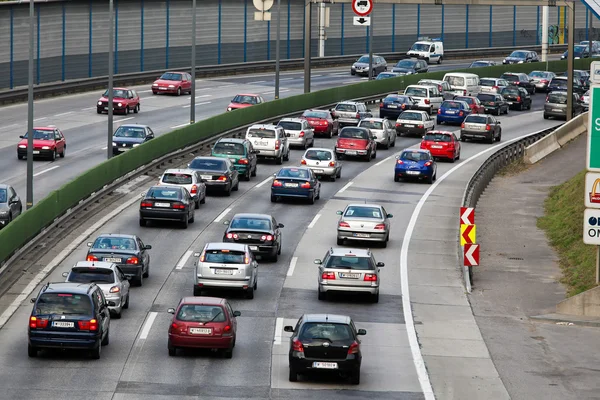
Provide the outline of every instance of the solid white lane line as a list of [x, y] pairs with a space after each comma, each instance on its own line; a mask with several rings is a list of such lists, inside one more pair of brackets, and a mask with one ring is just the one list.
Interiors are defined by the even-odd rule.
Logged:
[[354, 84], [359, 83], [361, 82], [354, 80], [356, 81], [347, 81], [341, 82], [344, 84]]
[[261, 182], [254, 187], [261, 187], [273, 179], [270, 177], [266, 179]]
[[236, 84], [229, 84], [225, 85], [219, 86], [219, 88], [224, 88], [228, 87], [237, 86]]
[[113, 124], [116, 123], [117, 123], [133, 119], [136, 117], [127, 117], [129, 118], [125, 118], [117, 120], [113, 120]]
[[279, 317], [276, 320], [275, 330], [274, 343], [276, 345], [281, 345], [282, 343], [283, 323], [283, 318]]
[[298, 257], [292, 257], [289, 268], [287, 274], [287, 276], [292, 276], [296, 266], [297, 260], [298, 262]]
[[226, 208], [222, 213], [217, 216], [213, 222], [217, 223], [221, 221], [232, 209], [230, 208]]
[[337, 192], [337, 194], [339, 194], [345, 192], [353, 183], [353, 181], [352, 181], [348, 183]]
[[157, 316], [157, 312], [150, 312], [147, 317], [140, 334], [139, 339], [143, 340], [147, 339], [148, 336], [152, 326]]
[[32, 175], [35, 177], [36, 177], [40, 175], [44, 174], [52, 170], [59, 168], [61, 166], [56, 165], [56, 166], [51, 167], [47, 169], [41, 171]]
[[8, 125], [6, 126], [0, 127], [0, 131], [2, 131], [8, 128], [15, 127], [19, 125], [15, 123], [15, 124]]
[[34, 119], [34, 123], [36, 121], [46, 120], [48, 118], [46, 117], [42, 117], [40, 118]]
[[265, 92], [259, 92], [259, 94], [266, 94], [264, 95], [269, 94], [273, 94], [276, 92], [273, 90]]
[[69, 111], [69, 112], [62, 113], [54, 115], [54, 117], [59, 117], [67, 115], [74, 113], [73, 111]]
[[149, 90], [143, 90], [137, 92], [139, 93], [147, 93], [152, 92], [152, 89], [147, 89]]
[[248, 82], [247, 84], [251, 85], [256, 84], [267, 82], [265, 80], [261, 80], [261, 81]]
[[[211, 104], [211, 102], [209, 101], [207, 102], [196, 103], [195, 106], [205, 105], [207, 104]], [[183, 108], [190, 108], [191, 106], [191, 104], [190, 104], [183, 106]]]
[[182, 257], [179, 261], [176, 267], [177, 270], [181, 270], [185, 265], [189, 259], [193, 252], [192, 250], [188, 250]]
[[183, 124], [170, 127], [170, 129], [176, 129], [182, 127], [187, 126], [189, 125], [189, 121], [188, 123], [185, 123]]
[[[297, 79], [299, 78], [290, 77], [292, 78], [285, 78], [279, 80], [281, 81], [287, 81]], [[314, 74], [313, 76], [315, 76]]]
[[323, 76], [319, 74], [315, 74], [317, 75], [311, 75], [311, 77], [318, 77]]
[[81, 109], [81, 111], [85, 111], [92, 110], [98, 108], [95, 106], [91, 107], [89, 107]]
[[393, 155], [392, 155], [376, 163], [375, 166], [378, 166], [384, 163], [393, 157], [395, 156]]
[[207, 94], [203, 95], [195, 96], [195, 98], [200, 98], [209, 97], [213, 96], [210, 94]]
[[286, 92], [287, 92], [291, 90], [292, 89], [283, 89], [279, 91], [281, 92], [279, 93]]
[[309, 229], [314, 227], [316, 223], [321, 216], [321, 214], [317, 214], [313, 219], [310, 224], [309, 224], [307, 228], [309, 228]]

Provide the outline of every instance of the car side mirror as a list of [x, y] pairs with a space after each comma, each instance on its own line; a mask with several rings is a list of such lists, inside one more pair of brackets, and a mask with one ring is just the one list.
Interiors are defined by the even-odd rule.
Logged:
[[385, 265], [385, 263], [381, 262], [377, 262], [376, 266], [379, 267], [384, 267]]
[[107, 301], [106, 304], [106, 306], [112, 307], [116, 306], [116, 303], [113, 301]]
[[140, 195], [142, 198], [145, 197], [146, 193], [144, 192], [143, 191]]
[[239, 311], [234, 311], [233, 314], [234, 317], [238, 317], [241, 316], [241, 312]]
[[318, 259], [315, 259], [314, 262], [314, 264], [320, 265], [322, 264], [322, 260]]
[[35, 303], [36, 302], [36, 298], [31, 298], [30, 301], [31, 303]]
[[280, 228], [284, 228], [284, 224], [280, 223], [278, 223], [277, 227]]
[[364, 329], [360, 329], [357, 331], [357, 335], [366, 335], [367, 333], [368, 332]]
[[68, 272], [64, 272], [63, 271], [62, 276], [66, 278], [67, 276], [68, 278], [69, 273]]
[[229, 225], [230, 223], [230, 221], [229, 220], [225, 220], [224, 222], [223, 220], [223, 225]]
[[343, 212], [341, 210], [337, 210], [339, 211], [336, 211], [337, 216], [338, 215], [342, 215]]
[[23, 139], [26, 137], [24, 135], [20, 135], [19, 138]]
[[387, 214], [387, 218], [393, 218], [393, 214]]
[[294, 328], [291, 326], [285, 326], [284, 329], [285, 332], [288, 332], [293, 333], [294, 332]]
[[152, 249], [152, 246], [150, 245], [145, 245], [144, 248], [144, 250], [148, 250]]
[[170, 308], [166, 311], [171, 314], [175, 314], [175, 310], [174, 308]]
[[87, 242], [87, 247], [92, 247], [93, 243], [91, 242]]
[[195, 257], [200, 257], [201, 253], [199, 252], [194, 252], [193, 255]]

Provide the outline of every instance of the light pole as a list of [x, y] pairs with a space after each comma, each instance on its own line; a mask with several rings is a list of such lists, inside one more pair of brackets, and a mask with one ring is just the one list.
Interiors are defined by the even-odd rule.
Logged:
[[276, 53], [275, 79], [275, 89], [274, 98], [275, 100], [279, 99], [280, 70], [280, 36], [281, 14], [281, 0], [277, 0], [277, 20]]
[[192, 38], [191, 61], [191, 75], [192, 79], [191, 86], [190, 111], [190, 124], [195, 124], [195, 103], [196, 81], [196, 9], [196, 0], [192, 0]]
[[368, 27], [369, 31], [369, 76], [368, 80], [372, 80], [376, 78], [375, 77], [373, 71], [373, 31], [374, 25], [373, 10], [369, 16], [370, 18], [370, 26]]
[[113, 88], [114, 84], [113, 80], [114, 66], [114, 25], [113, 4], [113, 0], [109, 0], [109, 34], [108, 47], [109, 45], [108, 54], [108, 124], [107, 133], [107, 159], [111, 158], [113, 154], [112, 140], [113, 134], [113, 111], [114, 97]]
[[312, 10], [311, 5], [312, 4], [310, 0], [305, 0], [305, 22], [304, 57], [304, 93], [310, 93], [311, 87], [311, 23], [312, 19], [311, 10]]
[[30, 0], [29, 17], [30, 17], [29, 28], [29, 45], [28, 96], [28, 113], [27, 158], [27, 184], [26, 205], [26, 209], [30, 209], [33, 205], [33, 118], [33, 103], [34, 99], [33, 84], [33, 61], [34, 37], [34, 1]]
[[572, 119], [573, 115], [573, 82], [574, 60], [574, 47], [575, 9], [575, 2], [571, 1], [567, 7], [568, 17], [568, 47], [567, 51], [568, 57], [567, 86], [567, 111], [566, 120], [568, 121]]

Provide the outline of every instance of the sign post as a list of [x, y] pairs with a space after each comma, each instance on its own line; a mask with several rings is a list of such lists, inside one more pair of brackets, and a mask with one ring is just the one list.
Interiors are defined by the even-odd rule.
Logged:
[[373, 10], [373, 0], [352, 0], [352, 9], [356, 16], [353, 19], [353, 25], [366, 26], [369, 34], [368, 44], [369, 50], [369, 60], [368, 79], [371, 80], [375, 78], [373, 72], [373, 27], [371, 23], [371, 17], [369, 16]]

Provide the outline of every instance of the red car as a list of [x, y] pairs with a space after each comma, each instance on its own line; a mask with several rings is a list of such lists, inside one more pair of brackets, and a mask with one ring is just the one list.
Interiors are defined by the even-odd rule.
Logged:
[[[113, 112], [118, 113], [127, 114], [131, 112], [138, 113], [140, 109], [140, 100], [139, 96], [135, 90], [124, 88], [113, 88]], [[97, 102], [97, 113], [100, 114], [104, 112], [108, 112], [108, 88]]]
[[345, 127], [339, 132], [337, 141], [335, 145], [335, 151], [339, 158], [346, 156], [356, 156], [364, 158], [367, 161], [376, 158], [376, 154], [377, 148], [374, 136], [369, 129], [360, 127]]
[[266, 102], [262, 96], [255, 94], [237, 94], [231, 101], [227, 108], [227, 111], [232, 111], [238, 109], [244, 108], [263, 103]]
[[467, 103], [471, 109], [472, 110], [472, 114], [485, 114], [485, 108], [481, 103], [479, 99], [479, 98], [472, 96], [456, 96], [455, 95], [454, 100], [459, 101], [463, 101]]
[[330, 111], [324, 110], [310, 110], [306, 110], [300, 117], [306, 119], [309, 124], [313, 129], [314, 133], [324, 135], [331, 138], [333, 134], [338, 134], [339, 128], [338, 121], [334, 119]]
[[[66, 139], [60, 130], [52, 125], [47, 127], [35, 127], [33, 130], [33, 157], [46, 157], [53, 161], [55, 160], [57, 156], [64, 158], [66, 153]], [[17, 155], [18, 159], [26, 159], [27, 157], [28, 134], [19, 137], [22, 139], [18, 144], [17, 149]]]
[[169, 356], [175, 356], [178, 348], [199, 348], [218, 349], [222, 350], [226, 358], [231, 358], [236, 341], [237, 327], [236, 317], [242, 314], [238, 311], [233, 311], [228, 301], [222, 298], [206, 297], [186, 297], [181, 299], [176, 309], [171, 308], [167, 311], [174, 315], [168, 331], [168, 348]]
[[454, 133], [447, 131], [434, 130], [426, 133], [420, 145], [421, 149], [429, 150], [434, 158], [444, 158], [450, 160], [451, 162], [460, 159], [461, 145]]
[[155, 95], [160, 93], [175, 94], [179, 96], [183, 93], [191, 94], [192, 86], [192, 78], [190, 74], [183, 72], [166, 72], [152, 84], [152, 93]]

